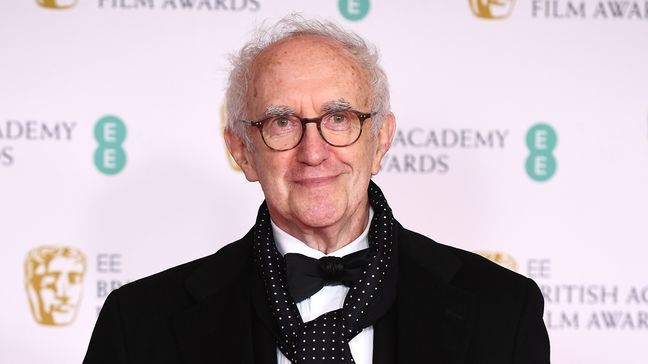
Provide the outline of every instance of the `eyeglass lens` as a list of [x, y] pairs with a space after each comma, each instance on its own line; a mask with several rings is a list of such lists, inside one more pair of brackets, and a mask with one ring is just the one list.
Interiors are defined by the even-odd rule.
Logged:
[[[361, 132], [362, 124], [359, 117], [356, 113], [349, 111], [340, 111], [326, 114], [322, 116], [320, 124], [319, 131], [324, 140], [331, 145], [340, 147], [349, 145], [356, 141]], [[299, 117], [292, 115], [280, 116], [267, 119], [263, 125], [262, 132], [263, 138], [268, 147], [277, 150], [286, 150], [294, 148], [300, 141], [302, 137], [304, 125]]]

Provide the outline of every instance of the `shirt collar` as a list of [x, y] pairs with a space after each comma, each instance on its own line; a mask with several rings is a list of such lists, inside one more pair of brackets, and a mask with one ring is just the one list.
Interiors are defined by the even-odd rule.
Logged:
[[370, 226], [374, 213], [372, 207], [369, 206], [368, 220], [364, 231], [353, 241], [341, 248], [329, 254], [325, 254], [318, 250], [310, 247], [304, 243], [281, 229], [271, 220], [272, 229], [275, 242], [278, 250], [282, 256], [288, 253], [298, 253], [313, 258], [318, 259], [325, 256], [332, 256], [341, 257], [365, 249], [369, 247], [368, 235]]

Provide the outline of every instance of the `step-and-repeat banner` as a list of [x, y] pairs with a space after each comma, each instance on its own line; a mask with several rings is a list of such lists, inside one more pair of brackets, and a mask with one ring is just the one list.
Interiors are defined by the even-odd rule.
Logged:
[[379, 1], [375, 0], [4, 0], [0, 7], [0, 281], [4, 298], [0, 302], [0, 360], [5, 363], [77, 363], [82, 360], [96, 317], [109, 291], [126, 283], [210, 253], [243, 235], [252, 226], [262, 194], [258, 185], [248, 183], [228, 158], [222, 137], [225, 81], [229, 67], [227, 56], [240, 47], [258, 25], [295, 11], [329, 19], [366, 37], [378, 46], [391, 83], [392, 105], [399, 125], [394, 143], [376, 179], [403, 225], [450, 245], [477, 252], [536, 281], [542, 289], [554, 363], [639, 364], [648, 361], [648, 192], [648, 1], [546, 0]]

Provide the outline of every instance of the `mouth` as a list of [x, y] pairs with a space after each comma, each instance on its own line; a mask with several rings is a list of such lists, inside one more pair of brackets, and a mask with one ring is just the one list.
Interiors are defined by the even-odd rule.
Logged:
[[318, 177], [305, 178], [301, 178], [294, 181], [297, 184], [306, 187], [321, 187], [326, 186], [332, 183], [337, 179], [338, 175], [334, 175], [330, 176]]
[[53, 311], [55, 311], [61, 313], [67, 313], [71, 311], [74, 307], [73, 305], [69, 304], [61, 304], [53, 307]]

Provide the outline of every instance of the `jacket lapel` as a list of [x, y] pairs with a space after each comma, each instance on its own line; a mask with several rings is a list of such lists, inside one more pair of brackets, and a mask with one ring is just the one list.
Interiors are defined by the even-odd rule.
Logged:
[[256, 265], [250, 270], [249, 281], [249, 286], [251, 289], [251, 295], [253, 315], [252, 320], [252, 328], [254, 348], [254, 363], [259, 364], [277, 364], [277, 350], [276, 339], [279, 335], [277, 326], [271, 316], [266, 299], [262, 280]]
[[[174, 316], [172, 323], [177, 338], [182, 363], [206, 363], [223, 362], [235, 364], [276, 363], [276, 348], [274, 342], [276, 331], [265, 303], [262, 284], [251, 262], [252, 237], [249, 233], [242, 240], [224, 248], [220, 253], [206, 258], [202, 265], [186, 280], [185, 287], [196, 303]], [[398, 240], [399, 266], [396, 304], [375, 326], [374, 358], [394, 355], [394, 346], [399, 363], [414, 363], [428, 360], [444, 364], [458, 364], [463, 362], [471, 334], [471, 317], [474, 298], [468, 293], [453, 286], [451, 280], [461, 265], [458, 259], [444, 247], [399, 226]], [[253, 338], [252, 331], [256, 337], [260, 329], [264, 339]], [[389, 360], [375, 361], [375, 364], [393, 363]], [[385, 334], [389, 332], [396, 332], [396, 336]], [[385, 339], [385, 346], [377, 340]], [[393, 342], [392, 347], [386, 346], [388, 342]]]
[[271, 333], [273, 340], [279, 336], [279, 329], [273, 320], [266, 301], [265, 291], [261, 277], [257, 267], [253, 267], [250, 271], [249, 280], [249, 286], [251, 289], [251, 296], [253, 308], [257, 319], [258, 319], [266, 330]]
[[471, 332], [471, 316], [473, 305], [473, 295], [452, 286], [452, 278], [459, 269], [461, 264], [457, 258], [444, 247], [420, 235], [403, 229], [399, 235], [399, 272], [396, 307], [397, 317], [396, 331], [397, 335], [397, 349], [398, 363], [411, 363], [427, 361], [445, 364], [456, 364], [464, 362]]
[[373, 357], [372, 364], [397, 364], [397, 356], [396, 307], [395, 303], [387, 312], [385, 315], [375, 322], [373, 326], [374, 330], [373, 347]]
[[174, 317], [172, 323], [179, 347], [181, 362], [186, 363], [222, 363], [254, 364], [253, 346], [251, 328], [252, 314], [250, 287], [245, 284], [250, 270], [251, 254], [250, 256], [251, 237], [249, 233], [242, 240], [225, 247], [219, 253], [206, 258], [185, 282], [185, 286], [195, 303]]

